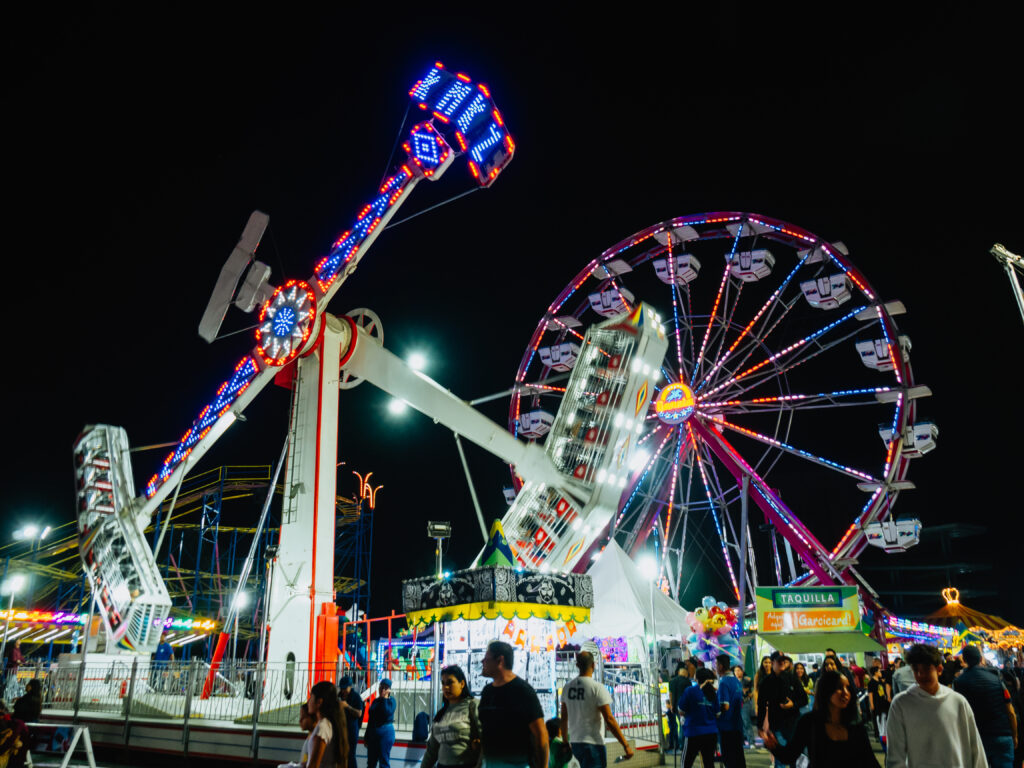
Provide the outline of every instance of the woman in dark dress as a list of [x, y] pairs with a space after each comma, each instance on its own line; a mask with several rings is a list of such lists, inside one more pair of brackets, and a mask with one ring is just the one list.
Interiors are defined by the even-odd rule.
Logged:
[[795, 763], [800, 754], [807, 750], [810, 768], [877, 768], [878, 764], [873, 752], [865, 726], [857, 721], [857, 704], [852, 695], [850, 684], [845, 675], [827, 668], [820, 676], [815, 694], [814, 709], [801, 717], [791, 740], [783, 747], [769, 731], [765, 739], [765, 745], [782, 763]]

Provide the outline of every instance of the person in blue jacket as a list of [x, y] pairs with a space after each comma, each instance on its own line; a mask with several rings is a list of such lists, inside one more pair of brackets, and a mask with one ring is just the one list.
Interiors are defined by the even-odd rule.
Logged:
[[395, 741], [394, 718], [396, 702], [392, 694], [392, 680], [385, 678], [379, 682], [377, 696], [369, 707], [367, 727], [364, 738], [367, 751], [367, 768], [376, 768], [378, 761], [381, 768], [390, 768], [390, 753]]
[[684, 715], [683, 733], [687, 740], [683, 764], [684, 768], [691, 768], [699, 752], [706, 768], [714, 766], [714, 756], [718, 738], [717, 716], [721, 710], [714, 684], [715, 676], [711, 669], [701, 668], [696, 670], [696, 684], [686, 689], [679, 700], [678, 708]]

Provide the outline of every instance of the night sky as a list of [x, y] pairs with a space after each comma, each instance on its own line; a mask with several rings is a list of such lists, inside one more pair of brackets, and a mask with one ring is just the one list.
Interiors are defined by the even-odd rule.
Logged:
[[[1004, 274], [987, 251], [995, 241], [1024, 251], [1018, 192], [1022, 168], [1019, 123], [1012, 121], [1021, 74], [998, 18], [964, 18], [958, 6], [939, 3], [919, 17], [899, 19], [825, 13], [792, 21], [734, 9], [632, 19], [571, 19], [509, 8], [507, 16], [468, 20], [437, 6], [426, 20], [396, 12], [373, 18], [239, 14], [234, 18], [77, 12], [10, 23], [4, 34], [6, 341], [4, 387], [8, 416], [0, 511], [4, 536], [29, 519], [57, 525], [73, 518], [72, 442], [88, 422], [123, 425], [135, 447], [176, 440], [252, 342], [249, 332], [206, 345], [195, 332], [216, 278], [253, 208], [270, 214], [270, 229], [256, 255], [272, 267], [271, 283], [306, 277], [381, 179], [409, 102], [405, 93], [435, 59], [488, 84], [518, 146], [514, 160], [494, 185], [384, 232], [329, 307], [335, 314], [370, 306], [383, 319], [386, 346], [400, 356], [419, 349], [430, 356], [429, 375], [467, 400], [508, 389], [533, 329], [553, 298], [590, 259], [639, 229], [672, 217], [717, 210], [760, 212], [848, 245], [851, 259], [885, 299], [907, 304], [898, 328], [912, 338], [914, 377], [935, 393], [918, 407], [940, 427], [939, 447], [910, 468], [917, 490], [902, 494], [895, 512], [920, 517], [925, 527], [962, 521], [987, 527], [986, 533], [954, 545], [955, 561], [992, 563], [993, 569], [960, 582], [971, 606], [1023, 623], [1019, 436], [1024, 428], [1019, 392], [1024, 330]], [[341, 394], [339, 492], [355, 493], [353, 470], [373, 472], [379, 492], [375, 535], [372, 614], [400, 609], [399, 580], [429, 572], [432, 555], [425, 520], [451, 519], [450, 566], [465, 567], [480, 548], [480, 535], [451, 433], [418, 414], [389, 418], [386, 395], [367, 385]], [[288, 392], [269, 386], [199, 466], [273, 463], [286, 436]], [[473, 479], [488, 519], [503, 514], [507, 466], [468, 445]], [[437, 184], [421, 184], [397, 216], [399, 220], [475, 186], [460, 160]], [[935, 563], [941, 555], [928, 542], [902, 556], [865, 552], [864, 565]], [[802, 509], [793, 509], [813, 530], [845, 529], [821, 507]], [[135, 454], [135, 485], [143, 486], [165, 451]], [[945, 576], [922, 581], [921, 613], [938, 607]], [[255, 521], [258, 503], [225, 505], [225, 525]], [[232, 308], [221, 331], [242, 329], [255, 321]], [[724, 597], [724, 585], [710, 571], [693, 585]], [[504, 424], [507, 399], [483, 409]], [[833, 493], [859, 493], [843, 480]], [[968, 598], [970, 586], [996, 593]]]

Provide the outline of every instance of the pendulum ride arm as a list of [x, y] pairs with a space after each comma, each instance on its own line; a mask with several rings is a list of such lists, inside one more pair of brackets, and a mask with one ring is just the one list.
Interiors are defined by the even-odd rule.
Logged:
[[1024, 320], [1024, 293], [1017, 272], [1024, 276], [1024, 258], [1007, 250], [1003, 245], [997, 243], [990, 249], [990, 253], [1003, 265], [1011, 284], [1011, 288], [1017, 303], [1023, 322]]
[[[157, 507], [278, 372], [317, 344], [328, 303], [421, 179], [437, 180], [459, 155], [466, 154], [470, 172], [480, 187], [489, 187], [513, 157], [514, 143], [485, 85], [472, 82], [466, 75], [447, 72], [439, 62], [410, 90], [409, 97], [431, 116], [413, 126], [402, 146], [406, 157], [393, 170], [324, 257], [317, 262], [308, 281], [290, 280], [274, 291], [264, 284], [267, 271], [262, 265], [245, 280], [243, 306], [269, 294], [260, 311], [255, 349], [238, 361], [228, 379], [223, 382], [138, 497], [118, 507], [99, 500], [100, 512], [85, 510], [82, 500], [101, 497], [87, 486], [91, 474], [79, 471], [79, 529], [83, 566], [94, 593], [111, 599], [100, 603], [108, 637], [139, 653], [154, 650], [160, 634], [152, 630], [167, 617], [171, 603], [162, 580], [125, 583], [123, 573], [157, 573], [154, 554], [136, 532], [145, 528]], [[234, 291], [267, 222], [258, 216], [249, 225], [215, 289], [215, 298]], [[100, 447], [100, 433], [90, 427], [76, 445], [76, 458], [103, 467], [125, 461], [122, 456]], [[199, 333], [208, 340], [214, 337], [223, 315], [222, 303], [204, 316]]]

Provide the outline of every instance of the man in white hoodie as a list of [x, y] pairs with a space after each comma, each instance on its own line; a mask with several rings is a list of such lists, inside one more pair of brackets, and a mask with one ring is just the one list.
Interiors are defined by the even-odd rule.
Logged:
[[906, 655], [906, 661], [913, 668], [916, 684], [895, 697], [891, 705], [887, 727], [888, 749], [885, 768], [989, 768], [971, 708], [964, 696], [938, 683], [944, 660], [936, 647], [917, 643]]

